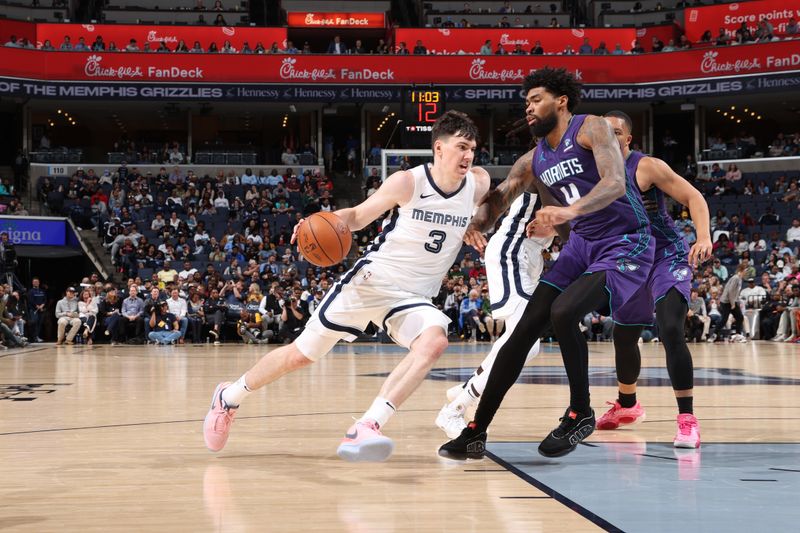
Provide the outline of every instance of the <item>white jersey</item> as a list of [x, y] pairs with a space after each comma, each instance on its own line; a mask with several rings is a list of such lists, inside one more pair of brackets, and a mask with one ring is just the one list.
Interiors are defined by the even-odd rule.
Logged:
[[485, 252], [485, 258], [492, 313], [494, 318], [505, 318], [512, 313], [521, 300], [528, 300], [537, 284], [543, 268], [542, 250], [550, 245], [552, 238], [526, 238], [526, 226], [534, 217], [538, 195], [526, 192], [515, 199], [496, 233], [491, 237]]
[[475, 178], [470, 170], [458, 190], [448, 194], [441, 191], [431, 176], [429, 166], [426, 164], [409, 169], [414, 178], [414, 191], [411, 200], [402, 207], [395, 208], [383, 224], [382, 231], [369, 248], [363, 258], [371, 262], [371, 267], [391, 277], [398, 287], [412, 293], [431, 298], [439, 292], [442, 280], [454, 262], [461, 248], [464, 235], [475, 208]]

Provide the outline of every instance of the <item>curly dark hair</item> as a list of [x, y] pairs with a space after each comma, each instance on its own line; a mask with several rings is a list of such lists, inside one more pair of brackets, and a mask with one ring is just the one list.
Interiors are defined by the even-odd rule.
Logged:
[[448, 137], [458, 135], [470, 140], [478, 141], [478, 130], [476, 125], [470, 117], [465, 113], [454, 110], [449, 110], [437, 119], [432, 128], [431, 142], [433, 146], [434, 142], [443, 137]]
[[572, 113], [580, 103], [581, 85], [576, 80], [566, 69], [560, 68], [545, 67], [535, 71], [524, 78], [522, 85], [523, 93], [526, 94], [532, 89], [538, 87], [543, 87], [550, 93], [556, 97], [566, 95], [568, 99], [567, 108]]

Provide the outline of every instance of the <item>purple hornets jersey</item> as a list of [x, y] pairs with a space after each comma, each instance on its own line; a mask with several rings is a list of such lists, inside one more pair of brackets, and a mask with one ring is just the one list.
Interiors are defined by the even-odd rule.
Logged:
[[[664, 193], [658, 187], [652, 187], [647, 191], [641, 193], [650, 223], [652, 235], [655, 241], [655, 261], [659, 262], [669, 257], [673, 264], [687, 261], [688, 246], [681, 233], [677, 229], [672, 218], [667, 211]], [[636, 151], [631, 151], [626, 161], [626, 171], [629, 177], [635, 178], [639, 163], [647, 155]]]
[[[574, 115], [559, 145], [553, 150], [544, 138], [538, 143], [534, 157], [533, 172], [548, 188], [553, 195], [564, 205], [571, 205], [590, 192], [601, 179], [592, 152], [580, 146], [576, 139], [578, 133], [587, 115]], [[587, 240], [593, 241], [616, 235], [639, 233], [649, 233], [648, 222], [640, 194], [635, 182], [635, 176], [627, 175], [625, 195], [616, 199], [604, 209], [578, 217], [571, 222], [571, 230]]]

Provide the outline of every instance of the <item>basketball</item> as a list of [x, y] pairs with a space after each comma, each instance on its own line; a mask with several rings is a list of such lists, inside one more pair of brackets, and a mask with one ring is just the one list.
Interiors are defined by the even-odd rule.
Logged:
[[315, 265], [325, 267], [340, 263], [350, 250], [352, 239], [351, 232], [338, 216], [330, 212], [318, 212], [305, 219], [298, 232], [297, 236], [299, 249], [308, 261]]

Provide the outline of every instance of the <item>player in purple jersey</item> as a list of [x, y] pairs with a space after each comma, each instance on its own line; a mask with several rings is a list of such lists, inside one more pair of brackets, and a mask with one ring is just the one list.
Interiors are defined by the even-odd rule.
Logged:
[[[518, 194], [533, 184], [547, 206], [538, 211], [530, 229], [540, 226], [551, 227], [569, 223], [571, 227], [569, 239], [552, 269], [544, 275], [529, 301], [518, 327], [499, 351], [474, 419], [458, 437], [440, 447], [440, 455], [458, 459], [483, 457], [487, 429], [507, 392], [519, 376], [530, 348], [551, 322], [559, 343], [570, 386], [570, 403], [559, 425], [539, 445], [539, 454], [552, 457], [568, 453], [595, 430], [595, 420], [589, 397], [587, 342], [578, 327], [579, 320], [589, 312], [610, 303], [613, 315], [646, 281], [653, 259], [653, 244], [642, 200], [634, 182], [627, 179], [621, 152], [609, 124], [601, 117], [572, 114], [579, 102], [580, 86], [564, 69], [543, 68], [527, 76], [523, 83], [528, 123], [540, 143], [515, 163], [504, 186], [488, 194], [465, 236], [466, 242], [481, 244], [482, 235]], [[562, 206], [551, 205], [554, 197]]]
[[[597, 422], [597, 429], [613, 429], [645, 419], [645, 411], [636, 399], [636, 383], [642, 365], [637, 342], [644, 324], [649, 324], [652, 320], [654, 305], [659, 333], [666, 352], [666, 364], [678, 404], [678, 429], [674, 442], [675, 447], [696, 448], [700, 443], [699, 425], [693, 413], [693, 368], [692, 357], [685, 340], [684, 330], [691, 290], [692, 268], [711, 258], [712, 248], [709, 228], [710, 218], [707, 204], [702, 194], [661, 160], [630, 150], [632, 122], [628, 115], [620, 111], [612, 111], [605, 115], [617, 138], [626, 161], [626, 169], [629, 176], [634, 177], [643, 196], [655, 245], [655, 259], [646, 284], [635, 297], [620, 310], [614, 330], [614, 340], [619, 391], [618, 400], [608, 403], [612, 406]], [[666, 209], [664, 193], [687, 207], [697, 230], [697, 240], [690, 250]]]

